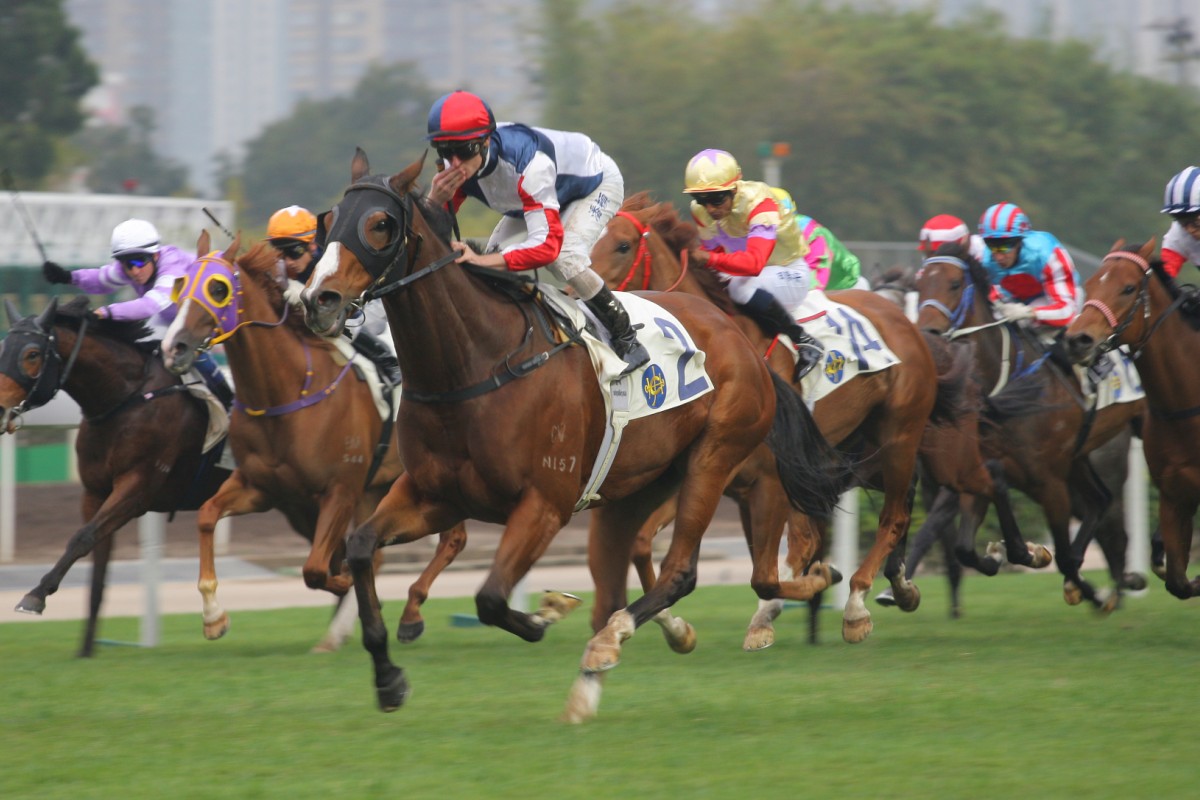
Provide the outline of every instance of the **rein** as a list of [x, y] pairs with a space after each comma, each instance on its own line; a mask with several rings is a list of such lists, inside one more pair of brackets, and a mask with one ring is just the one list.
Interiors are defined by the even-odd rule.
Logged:
[[354, 359], [349, 359], [340, 371], [325, 388], [314, 393], [309, 393], [313, 374], [311, 350], [306, 342], [301, 339], [306, 359], [305, 381], [300, 392], [300, 399], [287, 404], [259, 409], [251, 408], [235, 396], [233, 408], [253, 417], [267, 416], [265, 417], [281, 416], [316, 404], [333, 394], [341, 381], [351, 369]]

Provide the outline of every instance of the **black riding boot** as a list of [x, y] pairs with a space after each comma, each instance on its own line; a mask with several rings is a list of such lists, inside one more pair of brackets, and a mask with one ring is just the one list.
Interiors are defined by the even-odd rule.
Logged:
[[621, 374], [627, 374], [648, 362], [650, 358], [648, 351], [638, 340], [627, 313], [610, 289], [603, 287], [595, 296], [584, 302], [588, 307], [608, 330], [613, 350], [627, 365]]
[[218, 400], [222, 403], [226, 410], [231, 408], [234, 398], [234, 393], [213, 357], [209, 353], [204, 353], [193, 362], [193, 366], [204, 380], [206, 385]]
[[788, 335], [797, 351], [798, 359], [793, 380], [798, 381], [820, 362], [824, 354], [823, 348], [818, 341], [805, 332], [792, 316], [772, 294], [765, 290], [758, 289], [749, 301], [739, 307], [759, 325], [767, 335], [775, 336], [782, 334]]
[[355, 350], [368, 358], [377, 368], [378, 373], [381, 379], [394, 386], [400, 384], [402, 379], [401, 373], [397, 359], [386, 346], [378, 338], [364, 331], [360, 331], [358, 335], [352, 340], [352, 345]]

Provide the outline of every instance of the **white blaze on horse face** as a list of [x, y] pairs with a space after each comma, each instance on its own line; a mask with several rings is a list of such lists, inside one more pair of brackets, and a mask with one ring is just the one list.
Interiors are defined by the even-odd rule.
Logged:
[[335, 274], [340, 260], [340, 242], [331, 242], [327, 246], [316, 266], [309, 282], [309, 287], [303, 295], [306, 299], [317, 292], [324, 280]]
[[170, 369], [175, 361], [173, 353], [175, 341], [184, 327], [184, 323], [187, 316], [189, 305], [193, 302], [191, 298], [185, 298], [179, 305], [176, 315], [165, 332], [161, 347], [164, 364]]

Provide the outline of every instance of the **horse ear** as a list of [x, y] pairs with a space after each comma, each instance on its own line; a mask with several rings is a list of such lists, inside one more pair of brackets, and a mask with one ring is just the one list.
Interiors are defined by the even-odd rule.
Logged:
[[1126, 240], [1124, 237], [1120, 237], [1110, 248], [1110, 252], [1114, 252], [1119, 250], [1126, 245]]
[[362, 148], [356, 146], [355, 153], [352, 159], [351, 166], [351, 182], [353, 183], [370, 173], [370, 168], [366, 153]]
[[1149, 240], [1140, 247], [1139, 254], [1143, 259], [1149, 260], [1154, 252], [1156, 244], [1156, 237], [1152, 236]]
[[206, 229], [203, 229], [198, 239], [197, 246], [197, 257], [203, 256], [211, 250], [211, 239], [210, 235]]
[[12, 300], [6, 297], [4, 303], [10, 326], [15, 325], [22, 317], [19, 310]]
[[36, 321], [37, 326], [43, 330], [48, 330], [52, 324], [57, 312], [58, 301], [58, 297], [53, 297], [49, 304]]
[[233, 264], [237, 256], [240, 249], [241, 237], [241, 231], [239, 230], [233, 241], [222, 255], [222, 259]]
[[392, 175], [389, 179], [389, 186], [398, 194], [402, 195], [408, 192], [412, 185], [420, 175], [428, 151], [427, 150], [422, 153], [421, 158], [411, 164], [399, 173]]

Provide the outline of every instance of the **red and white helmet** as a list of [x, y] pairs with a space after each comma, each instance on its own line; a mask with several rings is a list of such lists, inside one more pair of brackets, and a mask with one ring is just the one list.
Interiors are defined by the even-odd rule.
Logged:
[[954, 216], [946, 214], [939, 214], [926, 221], [920, 232], [917, 250], [921, 252], [934, 253], [940, 245], [949, 242], [965, 244], [969, 241], [971, 230], [964, 221]]
[[495, 117], [488, 104], [475, 94], [459, 90], [440, 97], [432, 106], [427, 119], [427, 139], [434, 141], [462, 141], [482, 138], [493, 132], [496, 127]]

